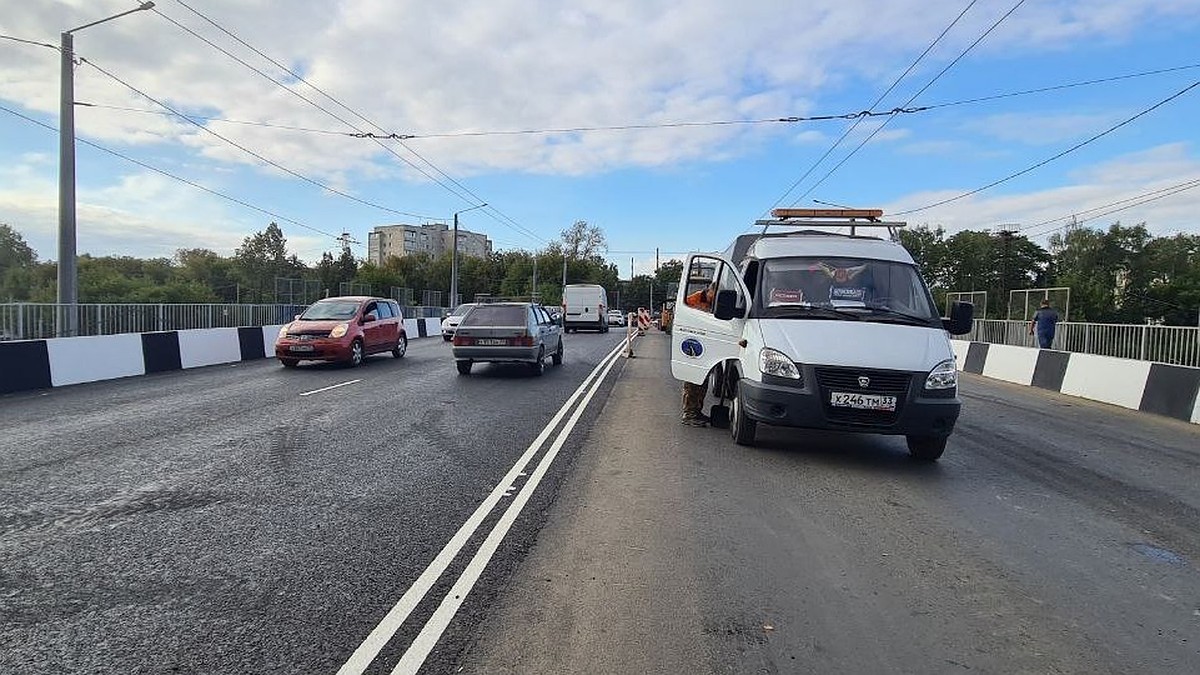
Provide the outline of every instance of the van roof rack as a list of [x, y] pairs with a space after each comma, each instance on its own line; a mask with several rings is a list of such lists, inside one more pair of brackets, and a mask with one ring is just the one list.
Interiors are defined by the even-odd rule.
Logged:
[[[770, 213], [773, 219], [756, 221], [754, 225], [762, 227], [764, 235], [772, 227], [850, 227], [850, 236], [857, 236], [856, 230], [861, 227], [886, 228], [893, 240], [897, 239], [899, 229], [906, 227], [906, 222], [882, 221], [883, 209], [816, 209], [794, 208], [773, 208]], [[804, 234], [831, 234], [808, 230]]]
[[[739, 235], [728, 252], [734, 264], [739, 264], [753, 243], [762, 238], [776, 238], [806, 236], [864, 238], [856, 232], [858, 228], [886, 228], [890, 241], [899, 241], [899, 230], [907, 226], [905, 222], [881, 220], [884, 212], [880, 209], [831, 209], [775, 208], [769, 213], [773, 218], [756, 220], [754, 226], [763, 228], [760, 233]], [[849, 235], [822, 229], [811, 228], [847, 228], [851, 231]], [[807, 228], [771, 232], [771, 228]], [[865, 238], [880, 239], [869, 235]]]

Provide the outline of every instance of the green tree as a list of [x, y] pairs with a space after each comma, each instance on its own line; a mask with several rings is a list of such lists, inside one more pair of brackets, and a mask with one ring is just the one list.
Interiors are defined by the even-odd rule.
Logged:
[[18, 232], [6, 224], [0, 223], [0, 299], [11, 301], [29, 301], [34, 286], [33, 279], [37, 261], [36, 252], [29, 246]]
[[1096, 322], [1143, 322], [1146, 316], [1145, 300], [1153, 277], [1148, 258], [1143, 254], [1151, 238], [1144, 225], [1126, 227], [1116, 222], [1105, 231], [1083, 227], [1076, 227], [1051, 236], [1050, 245], [1054, 260], [1054, 284], [1071, 288], [1071, 319]]
[[246, 237], [234, 255], [235, 274], [242, 285], [243, 302], [275, 302], [275, 280], [279, 277], [295, 277], [306, 271], [306, 267], [294, 255], [288, 256], [286, 245], [286, 238], [277, 224], [272, 222], [262, 231]]
[[570, 227], [561, 232], [561, 246], [563, 251], [570, 259], [586, 259], [601, 255], [608, 250], [606, 237], [602, 229], [583, 220], [578, 220]]

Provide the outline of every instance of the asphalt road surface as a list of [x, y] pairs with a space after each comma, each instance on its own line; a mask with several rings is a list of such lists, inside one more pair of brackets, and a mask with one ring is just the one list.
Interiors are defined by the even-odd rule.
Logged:
[[[456, 375], [448, 343], [414, 339], [404, 360], [375, 355], [358, 369], [316, 364], [289, 371], [266, 360], [0, 397], [0, 673], [333, 673], [344, 667], [364, 642], [509, 471], [569, 397], [623, 337], [615, 333], [566, 335], [565, 363], [536, 378], [522, 366], [477, 366], [469, 378]], [[487, 568], [487, 574], [425, 663], [430, 672], [440, 672], [482, 614], [493, 578], [503, 578], [536, 531], [544, 511], [616, 377], [612, 373], [602, 383], [531, 500]], [[352, 672], [389, 672], [465, 565], [465, 553], [454, 560], [403, 624]], [[501, 515], [500, 507], [487, 516], [464, 550], [470, 554]], [[499, 507], [516, 498], [501, 488]]]
[[538, 538], [458, 661], [463, 673], [1200, 673], [1200, 427], [973, 376], [963, 377], [964, 412], [944, 459], [933, 465], [911, 461], [901, 438], [768, 429], [755, 449], [735, 446], [725, 430], [688, 428], [677, 424], [677, 386], [668, 378], [666, 338], [652, 335], [625, 369], [569, 480], [563, 486]]
[[567, 335], [567, 363], [537, 379], [520, 367], [480, 367], [459, 378], [442, 341], [414, 341], [405, 360], [374, 356], [359, 370], [317, 365], [293, 371], [262, 361], [1, 397], [0, 413], [0, 673], [721, 673], [1200, 672], [1200, 430], [1196, 426], [964, 375], [966, 409], [943, 460], [933, 465], [911, 461], [900, 438], [764, 429], [757, 448], [735, 447], [726, 431], [678, 425], [679, 386], [669, 377], [666, 336], [652, 332], [637, 345], [638, 359], [610, 358], [619, 335]]

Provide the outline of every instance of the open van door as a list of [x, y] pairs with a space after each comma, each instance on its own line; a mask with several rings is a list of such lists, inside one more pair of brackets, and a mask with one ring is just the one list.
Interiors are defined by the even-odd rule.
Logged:
[[750, 296], [735, 267], [723, 256], [716, 254], [692, 254], [686, 261], [675, 304], [672, 329], [671, 360], [672, 376], [677, 379], [695, 384], [703, 383], [714, 366], [739, 356]]

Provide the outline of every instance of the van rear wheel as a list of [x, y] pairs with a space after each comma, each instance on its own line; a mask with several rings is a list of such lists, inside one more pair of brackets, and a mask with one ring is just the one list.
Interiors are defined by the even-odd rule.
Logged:
[[930, 462], [938, 460], [944, 453], [949, 436], [907, 436], [906, 441], [911, 456], [916, 459]]

